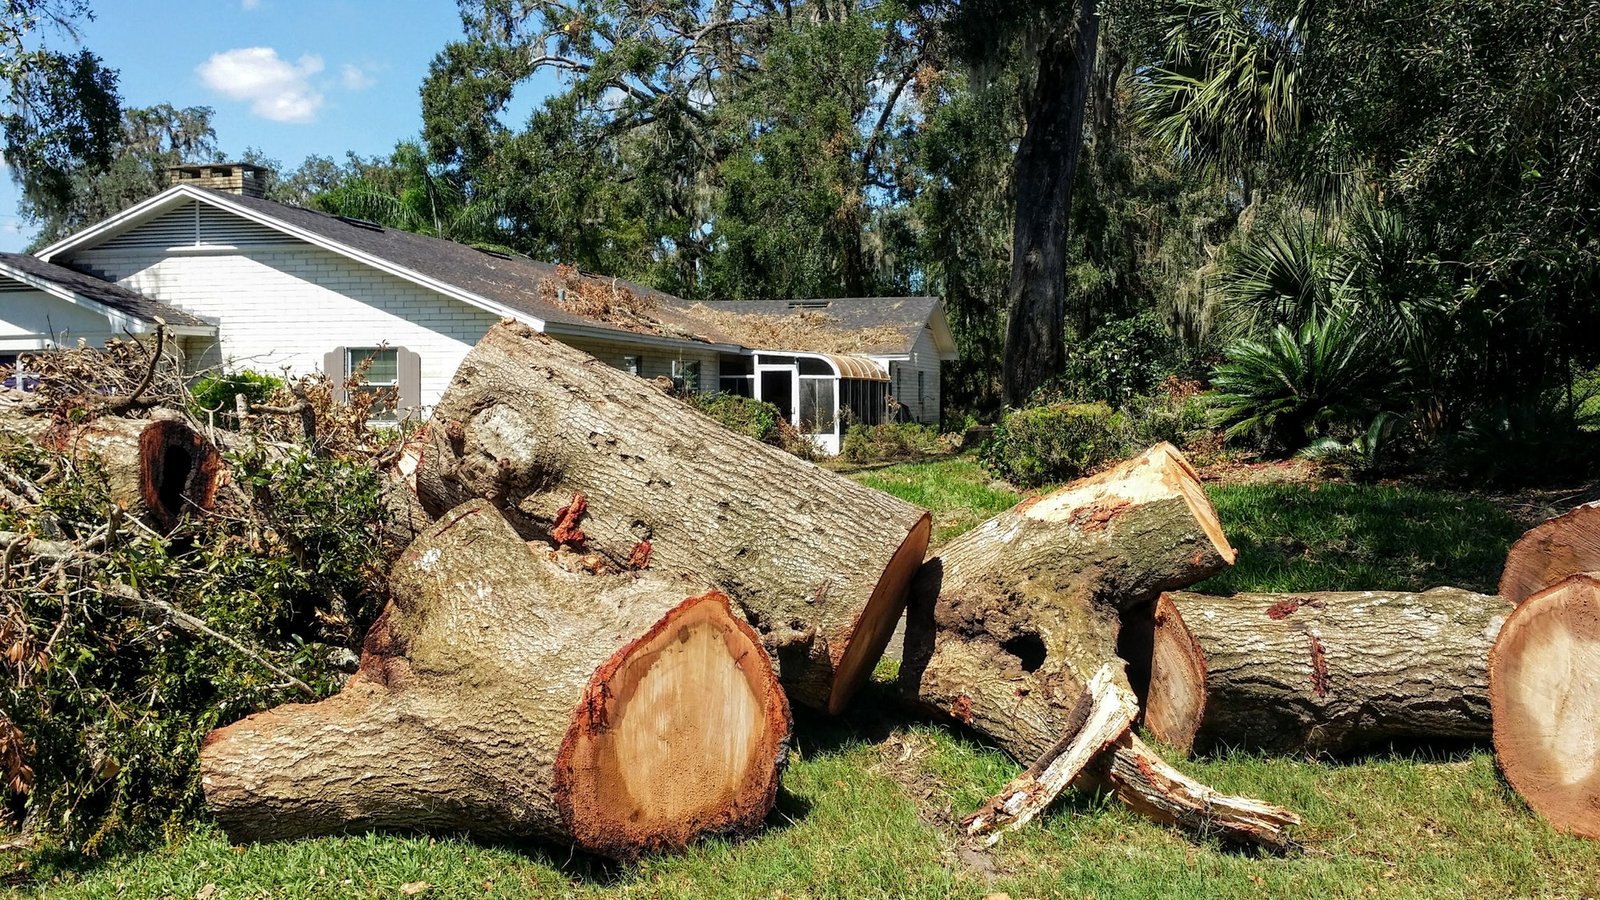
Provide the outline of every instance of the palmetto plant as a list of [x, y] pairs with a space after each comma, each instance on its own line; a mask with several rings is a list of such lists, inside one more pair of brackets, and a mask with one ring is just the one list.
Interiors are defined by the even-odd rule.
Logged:
[[1262, 339], [1240, 339], [1228, 348], [1228, 361], [1214, 371], [1216, 415], [1232, 437], [1253, 433], [1267, 437], [1284, 450], [1294, 451], [1339, 425], [1367, 420], [1387, 404], [1404, 376], [1403, 365], [1390, 355], [1379, 339], [1356, 318], [1344, 311], [1313, 312], [1297, 327], [1279, 323]]

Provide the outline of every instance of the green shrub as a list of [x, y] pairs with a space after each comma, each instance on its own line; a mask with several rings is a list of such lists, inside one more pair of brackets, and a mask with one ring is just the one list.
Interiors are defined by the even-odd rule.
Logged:
[[248, 370], [239, 370], [225, 373], [215, 372], [202, 376], [190, 388], [193, 415], [204, 422], [211, 415], [217, 425], [231, 429], [238, 428], [235, 396], [242, 393], [253, 404], [265, 403], [271, 395], [286, 386], [282, 378]]
[[688, 405], [727, 428], [755, 439], [776, 446], [784, 446], [781, 413], [775, 405], [747, 397], [726, 393], [707, 394], [699, 393], [689, 393], [682, 398]]
[[1137, 449], [1143, 449], [1164, 441], [1186, 450], [1190, 445], [1207, 440], [1214, 435], [1210, 402], [1198, 383], [1169, 378], [1154, 393], [1135, 396], [1123, 404], [1119, 411], [1123, 414], [1128, 444]]
[[840, 456], [847, 461], [860, 464], [908, 460], [950, 452], [952, 445], [935, 427], [913, 423], [898, 423], [869, 426], [856, 424], [849, 427], [843, 438]]
[[1128, 441], [1125, 417], [1104, 404], [1081, 404], [1061, 403], [1026, 408], [1008, 413], [996, 427], [993, 434], [980, 450], [981, 459], [994, 474], [1018, 485], [1033, 486], [1068, 480], [1135, 452]]
[[1137, 396], [1151, 393], [1173, 370], [1175, 361], [1175, 343], [1167, 329], [1154, 314], [1146, 312], [1127, 319], [1110, 321], [1100, 325], [1083, 341], [1069, 348], [1064, 381], [1054, 396], [1042, 395], [1040, 401], [1081, 400], [1120, 405]]
[[1361, 429], [1400, 395], [1403, 371], [1380, 339], [1350, 316], [1332, 313], [1311, 315], [1298, 329], [1279, 324], [1264, 340], [1242, 339], [1229, 347], [1226, 361], [1213, 374], [1219, 423], [1227, 428], [1229, 437], [1255, 435], [1281, 451], [1294, 452], [1322, 436]]

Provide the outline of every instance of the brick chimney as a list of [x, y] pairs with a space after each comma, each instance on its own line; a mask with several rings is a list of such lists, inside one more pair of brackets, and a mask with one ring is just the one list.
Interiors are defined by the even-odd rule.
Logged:
[[185, 183], [220, 191], [258, 198], [264, 197], [268, 170], [264, 167], [246, 163], [216, 163], [174, 166], [166, 169], [167, 186]]

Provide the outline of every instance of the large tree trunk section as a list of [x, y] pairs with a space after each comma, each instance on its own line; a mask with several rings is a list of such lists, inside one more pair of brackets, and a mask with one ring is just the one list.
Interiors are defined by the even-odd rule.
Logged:
[[280, 839], [351, 829], [434, 829], [494, 836], [538, 836], [616, 858], [683, 846], [702, 833], [747, 833], [760, 825], [774, 801], [790, 728], [789, 709], [757, 636], [715, 591], [687, 598], [697, 587], [669, 575], [575, 575], [527, 546], [490, 504], [476, 500], [446, 514], [400, 557], [392, 576], [393, 601], [366, 639], [360, 667], [340, 694], [317, 704], [285, 706], [249, 717], [207, 736], [201, 755], [202, 781], [210, 809], [234, 840]]
[[1280, 753], [1343, 755], [1396, 742], [1486, 739], [1491, 733], [1487, 667], [1488, 651], [1512, 607], [1501, 598], [1453, 588], [1438, 588], [1424, 592], [1343, 592], [1215, 596], [1178, 592], [1164, 594], [1157, 603], [1153, 664], [1144, 721], [1154, 737], [1178, 749], [1203, 752], [1234, 746]]
[[710, 579], [744, 609], [778, 662], [780, 676], [792, 700], [836, 713], [869, 675], [892, 634], [927, 546], [930, 518], [915, 507], [717, 426], [643, 381], [517, 323], [504, 322], [491, 329], [460, 366], [419, 446], [414, 482], [424, 508], [434, 516], [472, 496], [490, 498], [525, 537], [575, 538], [561, 513], [580, 492], [588, 505], [576, 542], [620, 568], [636, 567], [647, 557], [649, 567]]
[[1073, 185], [1083, 143], [1083, 126], [1097, 43], [1099, 21], [1096, 0], [1078, 0], [1076, 16], [1052, 29], [1039, 49], [1037, 73], [1026, 108], [1026, 126], [1017, 150], [1013, 180], [1016, 202], [1013, 235], [1012, 267], [1007, 292], [1007, 326], [1004, 353], [1003, 393], [1006, 405], [1022, 407], [1037, 388], [1062, 371], [1064, 360], [1066, 243]]
[[[1143, 611], [1162, 590], [1196, 583], [1232, 563], [1234, 556], [1193, 469], [1176, 449], [1164, 443], [1114, 469], [1021, 504], [949, 543], [919, 574], [908, 624], [900, 687], [917, 705], [952, 717], [983, 733], [1029, 769], [968, 823], [981, 832], [1024, 822], [1088, 761], [1110, 766], [1103, 782], [1130, 805], [1163, 821], [1204, 828], [1230, 841], [1282, 847], [1294, 814], [1257, 801], [1225, 797], [1183, 778], [1125, 736], [1137, 709], [1117, 647], [1121, 610]], [[1215, 815], [1187, 814], [1197, 803]], [[1092, 770], [1074, 783], [1095, 783]]]
[[1493, 708], [1494, 744], [1499, 764], [1508, 782], [1536, 812], [1561, 831], [1600, 840], [1600, 575], [1583, 572], [1528, 598], [1509, 615], [1489, 656], [1489, 696]]
[[0, 414], [0, 429], [21, 435], [51, 450], [65, 454], [78, 463], [97, 461], [107, 478], [112, 502], [159, 532], [170, 531], [185, 513], [202, 514], [211, 510], [224, 472], [220, 454], [206, 439], [175, 414], [146, 419], [105, 416], [77, 426], [7, 410]]
[[1578, 507], [1538, 525], [1524, 534], [1510, 549], [1499, 585], [1499, 593], [1514, 605], [1520, 604], [1533, 595], [1575, 574], [1600, 570], [1600, 500]]
[[992, 737], [1018, 761], [1032, 761], [1061, 739], [1063, 723], [1096, 670], [1114, 660], [1118, 683], [1128, 686], [1122, 663], [1115, 658], [1121, 611], [1148, 605], [1161, 591], [1196, 583], [1232, 563], [1234, 556], [1194, 470], [1176, 449], [1165, 443], [1115, 468], [1021, 504], [948, 543], [917, 577], [915, 611], [908, 624], [900, 688], [923, 706], [951, 716]]

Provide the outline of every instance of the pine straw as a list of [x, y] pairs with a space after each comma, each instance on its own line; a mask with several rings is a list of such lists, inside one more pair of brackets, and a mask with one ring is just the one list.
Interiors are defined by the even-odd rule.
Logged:
[[607, 280], [583, 276], [574, 266], [558, 265], [555, 277], [542, 280], [539, 287], [541, 299], [569, 313], [638, 332], [657, 332], [661, 326], [651, 314], [660, 305], [655, 299], [638, 295], [616, 279]]
[[905, 337], [902, 329], [886, 325], [858, 329], [846, 328], [825, 312], [802, 310], [790, 315], [775, 316], [717, 310], [710, 304], [698, 303], [686, 310], [687, 315], [709, 325], [748, 347], [763, 349], [846, 355], [871, 353], [889, 348], [897, 350], [903, 348]]

